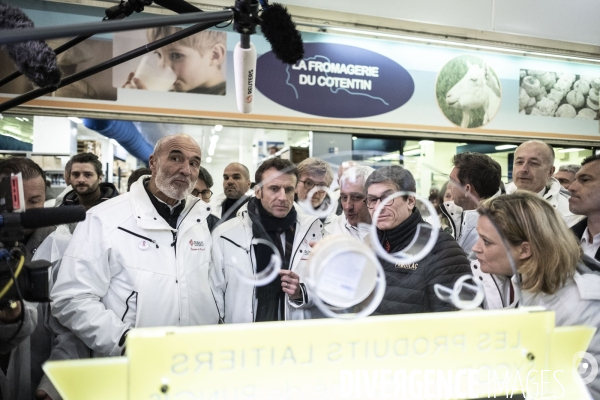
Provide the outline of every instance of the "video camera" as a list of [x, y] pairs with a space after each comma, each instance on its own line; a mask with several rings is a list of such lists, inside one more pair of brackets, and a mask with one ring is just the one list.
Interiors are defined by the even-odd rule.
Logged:
[[39, 208], [25, 211], [22, 175], [18, 174], [0, 178], [0, 309], [6, 307], [11, 301], [22, 300], [34, 302], [49, 302], [49, 269], [51, 262], [39, 260], [25, 264], [26, 250], [24, 243], [26, 231], [48, 226], [81, 221], [85, 218], [85, 208], [81, 206], [73, 206], [47, 209]]

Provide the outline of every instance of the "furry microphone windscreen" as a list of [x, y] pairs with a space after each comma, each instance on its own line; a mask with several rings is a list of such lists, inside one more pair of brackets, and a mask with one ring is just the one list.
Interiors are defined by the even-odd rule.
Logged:
[[303, 58], [304, 54], [304, 48], [302, 38], [296, 27], [296, 26], [286, 8], [279, 4], [275, 3], [262, 10], [261, 19], [261, 29], [264, 36], [271, 45], [274, 54], [283, 62], [289, 64], [294, 64]]
[[[52, 49], [43, 41], [29, 41], [15, 44], [2, 45], [15, 64], [18, 71], [22, 73], [38, 87], [56, 86], [61, 80], [61, 72], [57, 64], [56, 55]], [[33, 23], [22, 10], [4, 4], [0, 2], [0, 30], [23, 29], [35, 27]]]

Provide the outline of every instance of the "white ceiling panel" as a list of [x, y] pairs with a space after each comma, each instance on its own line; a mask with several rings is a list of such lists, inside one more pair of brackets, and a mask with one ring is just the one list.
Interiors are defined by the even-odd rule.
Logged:
[[494, 31], [503, 32], [564, 41], [600, 45], [600, 25], [598, 21], [600, 14], [600, 3], [596, 0], [573, 0], [568, 2], [561, 0], [503, 0], [495, 1], [494, 22]]
[[379, 17], [421, 22], [482, 30], [490, 30], [492, 26], [492, 18], [493, 0], [422, 0], [418, 1], [412, 0], [380, 0], [360, 1], [338, 0], [282, 0], [282, 4], [328, 10]]

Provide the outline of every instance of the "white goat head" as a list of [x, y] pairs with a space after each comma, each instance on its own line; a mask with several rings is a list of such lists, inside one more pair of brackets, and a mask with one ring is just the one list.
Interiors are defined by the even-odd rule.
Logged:
[[468, 61], [466, 61], [468, 69], [466, 73], [461, 80], [454, 85], [448, 92], [446, 96], [446, 102], [449, 106], [459, 108], [465, 110], [471, 110], [485, 106], [487, 106], [487, 102], [489, 96], [485, 89], [486, 83], [486, 69], [476, 64], [472, 64]]

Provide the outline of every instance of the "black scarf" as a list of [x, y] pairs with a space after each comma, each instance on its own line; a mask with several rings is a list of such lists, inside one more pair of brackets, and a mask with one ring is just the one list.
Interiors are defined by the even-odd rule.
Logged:
[[[284, 218], [277, 218], [268, 213], [263, 207], [260, 200], [252, 197], [248, 202], [248, 215], [252, 222], [253, 237], [267, 240], [274, 244], [282, 256], [282, 269], [289, 269], [293, 243], [294, 239], [297, 214], [294, 207]], [[270, 321], [284, 319], [279, 314], [283, 308], [285, 296], [281, 288], [281, 281], [278, 275], [272, 282], [264, 286], [255, 288], [258, 301], [256, 321]], [[254, 249], [257, 266], [257, 272], [263, 271], [269, 263], [273, 252], [271, 248], [265, 245], [255, 245]], [[285, 249], [282, 247], [281, 233], [285, 233]]]
[[[238, 199], [233, 199], [227, 198], [223, 201], [222, 206], [221, 218], [227, 215], [226, 221], [231, 219], [235, 217], [238, 210], [249, 200], [250, 196], [243, 196]], [[237, 206], [230, 210], [235, 204]]]
[[385, 231], [377, 230], [378, 237], [382, 245], [388, 254], [389, 253], [396, 252], [402, 249], [412, 241], [418, 224], [423, 221], [419, 210], [415, 207], [411, 215], [404, 221], [397, 226], [389, 230]]

